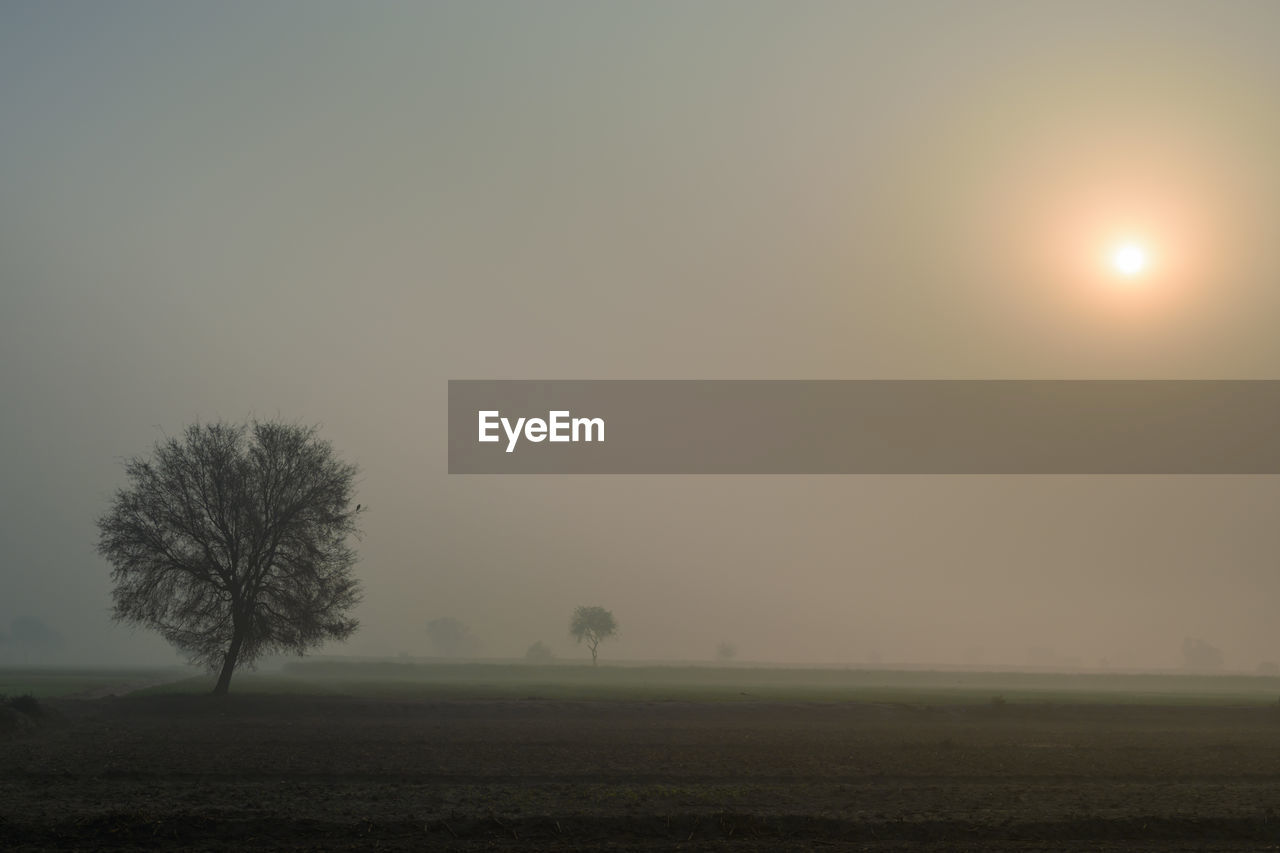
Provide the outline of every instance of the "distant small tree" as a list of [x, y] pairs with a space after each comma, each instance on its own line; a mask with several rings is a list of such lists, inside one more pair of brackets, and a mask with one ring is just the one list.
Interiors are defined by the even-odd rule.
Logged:
[[617, 624], [612, 612], [600, 606], [580, 606], [575, 609], [571, 620], [570, 633], [578, 643], [585, 643], [591, 651], [593, 666], [597, 665], [597, 650], [601, 641], [617, 634]]
[[358, 535], [356, 520], [361, 506], [350, 507], [357, 468], [337, 458], [328, 442], [319, 439], [316, 429], [284, 423], [256, 421], [249, 425], [219, 423], [190, 425], [181, 436], [157, 443], [151, 458], [133, 458], [124, 465], [129, 485], [116, 493], [106, 514], [98, 519], [98, 551], [112, 566], [114, 618], [153, 629], [192, 660], [220, 673], [213, 693], [226, 693], [234, 670], [270, 652], [301, 653], [326, 641], [348, 639], [359, 623], [348, 614], [360, 600], [359, 586], [351, 571], [357, 557], [346, 540]]
[[524, 656], [526, 663], [533, 664], [549, 664], [555, 661], [555, 655], [547, 645], [541, 641], [536, 641], [529, 647]]
[[719, 662], [726, 663], [731, 661], [737, 656], [737, 650], [735, 645], [726, 641], [718, 644], [716, 648], [716, 658]]
[[0, 642], [9, 642], [17, 646], [54, 650], [61, 649], [64, 645], [64, 640], [61, 634], [41, 619], [24, 613], [14, 618], [11, 624], [11, 630], [7, 636], [0, 634]]
[[1222, 670], [1224, 663], [1224, 656], [1222, 651], [1202, 639], [1188, 637], [1183, 640], [1182, 649], [1184, 668], [1189, 670], [1206, 671], [1213, 671]]
[[434, 649], [439, 655], [447, 657], [464, 657], [474, 654], [479, 647], [479, 643], [466, 624], [451, 617], [436, 618], [427, 623], [426, 631]]

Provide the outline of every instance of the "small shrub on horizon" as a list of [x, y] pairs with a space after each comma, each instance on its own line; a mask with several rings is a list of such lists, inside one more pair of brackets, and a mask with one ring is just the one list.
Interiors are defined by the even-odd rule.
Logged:
[[0, 735], [33, 730], [37, 724], [43, 722], [47, 716], [46, 710], [33, 695], [27, 694], [11, 697], [0, 694]]
[[537, 641], [530, 646], [525, 654], [525, 662], [531, 664], [549, 664], [555, 662], [555, 655], [547, 645], [541, 641]]

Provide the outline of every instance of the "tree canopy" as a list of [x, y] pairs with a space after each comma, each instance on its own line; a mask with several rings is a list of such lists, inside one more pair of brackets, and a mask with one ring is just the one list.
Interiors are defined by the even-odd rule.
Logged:
[[214, 693], [226, 693], [234, 670], [272, 652], [300, 653], [326, 641], [347, 639], [359, 625], [348, 613], [361, 600], [360, 588], [351, 571], [357, 557], [347, 538], [359, 535], [351, 502], [357, 468], [336, 458], [330, 443], [319, 438], [315, 428], [277, 422], [254, 421], [247, 425], [220, 423], [190, 425], [180, 437], [157, 442], [150, 458], [132, 458], [124, 464], [128, 485], [116, 492], [108, 511], [98, 519], [98, 551], [112, 566], [114, 618], [153, 629], [192, 660], [220, 673]]

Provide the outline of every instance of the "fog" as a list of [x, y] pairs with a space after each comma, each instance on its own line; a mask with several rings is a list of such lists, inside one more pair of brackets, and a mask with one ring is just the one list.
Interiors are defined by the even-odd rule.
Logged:
[[[743, 662], [1176, 668], [1188, 636], [1222, 649], [1229, 670], [1280, 659], [1279, 482], [1273, 477], [908, 477], [448, 476], [445, 388], [448, 378], [1013, 378], [1277, 378], [1280, 361], [1277, 219], [1280, 215], [1280, 55], [1274, 50], [1280, 7], [1272, 3], [536, 3], [15, 3], [0, 11], [0, 662], [158, 664], [176, 656], [158, 637], [111, 622], [109, 566], [95, 554], [95, 519], [124, 480], [121, 462], [196, 420], [278, 418], [312, 424], [360, 469], [362, 629], [331, 655], [432, 655], [426, 623], [447, 616], [467, 623], [483, 657], [516, 658], [539, 639], [561, 657], [590, 658], [567, 634], [574, 606], [600, 603], [617, 616], [620, 635], [601, 646], [601, 661], [710, 660], [726, 640]], [[1122, 227], [1144, 228], [1159, 265], [1145, 290], [1117, 294], [1094, 264], [1098, 242]]]

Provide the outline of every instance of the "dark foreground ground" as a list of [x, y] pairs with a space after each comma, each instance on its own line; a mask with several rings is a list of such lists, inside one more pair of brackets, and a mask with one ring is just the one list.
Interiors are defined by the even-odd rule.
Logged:
[[0, 737], [0, 849], [483, 850], [689, 849], [1206, 850], [1280, 849], [1280, 709], [1113, 706], [1108, 705], [920, 707], [902, 705], [508, 700], [407, 701], [306, 696], [157, 696], [49, 701], [60, 720]]

